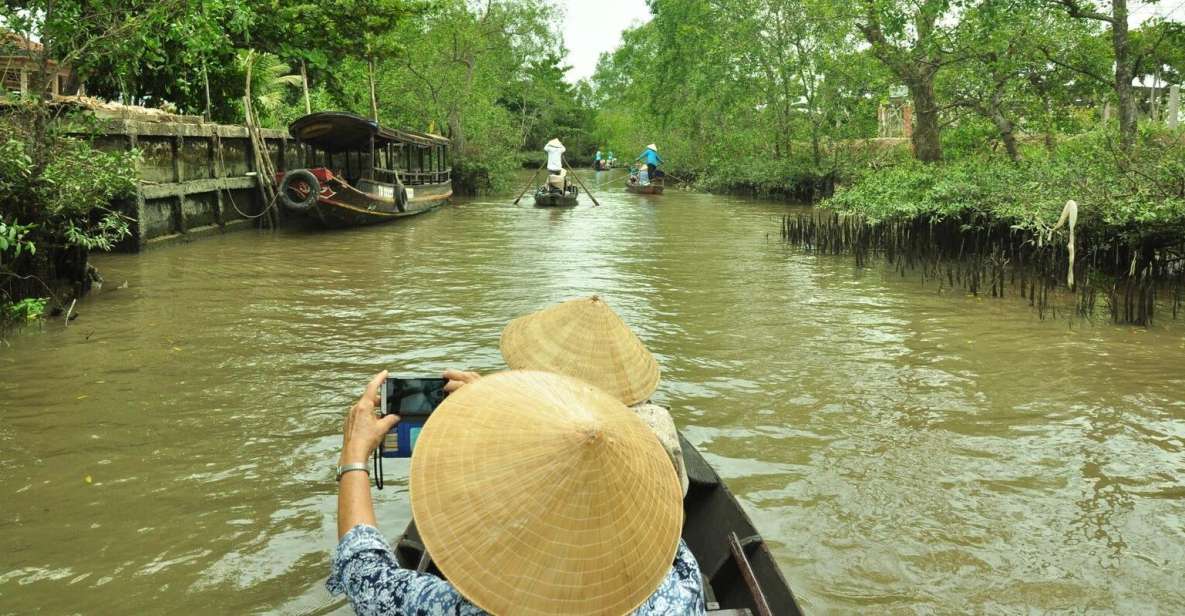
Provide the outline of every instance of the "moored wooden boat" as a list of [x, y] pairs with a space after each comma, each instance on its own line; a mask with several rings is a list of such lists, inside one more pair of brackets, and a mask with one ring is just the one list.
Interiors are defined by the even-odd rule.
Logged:
[[636, 181], [636, 176], [631, 175], [627, 183], [626, 188], [627, 192], [638, 194], [655, 194], [659, 195], [663, 194], [664, 188], [664, 183], [661, 177], [651, 180], [648, 184], [644, 185]]
[[570, 185], [564, 193], [550, 191], [547, 185], [542, 185], [534, 195], [535, 205], [541, 207], [552, 207], [575, 206], [578, 202], [578, 188]]
[[[801, 614], [793, 594], [771, 553], [735, 497], [694, 446], [680, 435], [689, 482], [689, 489], [684, 501], [685, 518], [682, 537], [695, 556], [705, 580], [705, 590], [709, 614], [762, 616], [771, 614], [792, 616]], [[396, 557], [401, 567], [440, 574], [426, 553], [413, 520], [395, 546]]]
[[452, 195], [451, 170], [447, 167], [449, 140], [441, 136], [382, 127], [376, 122], [346, 112], [320, 112], [300, 117], [288, 127], [301, 153], [304, 167], [276, 173], [280, 200], [291, 213], [324, 227], [348, 227], [385, 222], [426, 212], [448, 201]]

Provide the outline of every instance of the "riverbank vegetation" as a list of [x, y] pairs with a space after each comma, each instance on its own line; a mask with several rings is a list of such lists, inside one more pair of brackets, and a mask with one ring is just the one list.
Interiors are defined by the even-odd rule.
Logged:
[[128, 220], [118, 209], [119, 201], [134, 191], [136, 153], [109, 153], [94, 149], [87, 140], [61, 130], [61, 124], [50, 121], [43, 106], [33, 104], [10, 109], [0, 120], [0, 331], [7, 325], [36, 319], [46, 310], [64, 312], [72, 299], [87, 291], [97, 276], [88, 266], [87, 259], [90, 250], [109, 250], [129, 233]]
[[[1155, 280], [1177, 298], [1185, 251], [1185, 134], [1169, 117], [1168, 86], [1185, 80], [1185, 26], [1155, 17], [1137, 22], [1124, 1], [1028, 0], [1010, 3], [877, 0], [843, 3], [814, 0], [655, 0], [652, 21], [626, 32], [621, 48], [602, 57], [592, 84], [598, 135], [613, 146], [661, 142], [673, 176], [707, 189], [804, 198], [825, 208], [815, 220], [784, 221], [784, 237], [815, 249], [851, 251], [861, 263], [871, 251], [920, 262], [934, 257], [1036, 263], [1049, 284], [1131, 286], [1146, 300], [1157, 292], [1142, 281]], [[1122, 308], [1135, 301], [1126, 291], [1108, 298], [1117, 321], [1147, 323], [1152, 310]], [[1064, 256], [1041, 259], [1004, 248], [1013, 243], [1045, 250], [1055, 241]], [[1074, 219], [1053, 231], [1069, 200], [1077, 202]], [[1067, 249], [1068, 240], [1077, 244], [1078, 260]], [[1069, 222], [1077, 222], [1076, 235], [1067, 238]], [[1089, 267], [1073, 279], [1067, 270]]]
[[[69, 67], [91, 96], [234, 124], [244, 123], [244, 96], [248, 93], [259, 124], [278, 129], [311, 110], [348, 110], [392, 126], [444, 134], [453, 140], [454, 188], [461, 194], [504, 188], [522, 164], [522, 152], [536, 150], [558, 134], [574, 153], [593, 152], [590, 115], [577, 88], [564, 81], [566, 51], [558, 35], [556, 7], [542, 0], [471, 2], [463, 0], [331, 0], [314, 4], [245, 0], [190, 2], [186, 0], [41, 0], [0, 6], [0, 56], [25, 56], [43, 69], [55, 63]], [[93, 151], [84, 132], [67, 134], [59, 128], [64, 118], [49, 96], [52, 71], [44, 69], [45, 80], [29, 84], [29, 91], [46, 93], [4, 103], [0, 196], [0, 316], [33, 317], [43, 305], [60, 305], [86, 286], [86, 251], [107, 249], [128, 231], [112, 205], [136, 179], [131, 159]]]

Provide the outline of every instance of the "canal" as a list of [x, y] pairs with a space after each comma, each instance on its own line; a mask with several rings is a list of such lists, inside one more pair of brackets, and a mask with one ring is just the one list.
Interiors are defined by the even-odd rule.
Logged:
[[[673, 191], [659, 198], [629, 195], [617, 183], [599, 195], [603, 206], [550, 211], [509, 204], [512, 197], [465, 201], [389, 226], [340, 232], [242, 232], [147, 252], [96, 258], [107, 282], [67, 328], [55, 320], [0, 347], [0, 611], [16, 613], [300, 613], [324, 605], [329, 555], [335, 541], [333, 467], [340, 442], [339, 420], [368, 377], [384, 367], [399, 375], [434, 375], [449, 367], [499, 370], [499, 330], [511, 318], [563, 299], [599, 292], [658, 355], [664, 373], [657, 397], [743, 500], [807, 612], [969, 612], [1182, 613], [1185, 607], [1180, 567], [1185, 555], [1185, 326], [1165, 320], [1152, 329], [1041, 319], [1023, 302], [952, 295], [875, 267], [857, 271], [848, 257], [803, 255], [777, 241], [784, 204]], [[388, 487], [376, 496], [380, 527], [396, 537], [409, 517], [405, 463], [387, 463]]]

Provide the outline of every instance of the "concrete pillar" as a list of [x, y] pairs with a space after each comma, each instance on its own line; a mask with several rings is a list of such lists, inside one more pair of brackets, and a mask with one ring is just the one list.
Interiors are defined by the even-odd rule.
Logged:
[[225, 169], [222, 163], [223, 157], [221, 139], [216, 126], [210, 139], [209, 162], [213, 175], [218, 181], [218, 188], [215, 192], [215, 218], [219, 226], [225, 227], [226, 222], [224, 211]]
[[174, 180], [177, 184], [176, 202], [173, 212], [176, 230], [181, 233], [187, 233], [187, 227], [184, 215], [184, 203], [185, 197], [183, 153], [184, 137], [178, 134], [172, 141], [172, 158], [174, 174]]
[[905, 138], [912, 138], [912, 105], [907, 104], [902, 106], [902, 136]]
[[61, 75], [55, 75], [51, 81], [51, 92], [54, 96], [58, 96], [60, 93], [60, 83]]
[[1167, 124], [1170, 129], [1176, 129], [1179, 123], [1180, 105], [1180, 85], [1173, 85], [1170, 89], [1169, 100], [1167, 110]]
[[[145, 246], [146, 241], [143, 224], [145, 213], [145, 201], [142, 190], [142, 186], [137, 180], [137, 185], [135, 194], [134, 231], [134, 235], [137, 252]], [[129, 150], [134, 150], [138, 148], [138, 138], [136, 134], [128, 132], [128, 142]], [[137, 176], [140, 172], [137, 168]]]
[[23, 69], [20, 72], [20, 92], [22, 97], [27, 96], [28, 92], [28, 72]]

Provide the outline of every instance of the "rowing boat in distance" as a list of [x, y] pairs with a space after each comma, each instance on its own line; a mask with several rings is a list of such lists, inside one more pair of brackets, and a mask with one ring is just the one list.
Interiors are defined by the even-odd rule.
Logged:
[[[704, 588], [708, 613], [720, 616], [764, 615], [799, 616], [801, 611], [791, 590], [766, 544], [735, 497], [695, 447], [680, 434], [689, 487], [684, 503], [685, 518], [682, 537], [696, 558], [705, 581]], [[400, 567], [429, 572], [444, 578], [426, 552], [413, 519], [396, 545], [395, 554]]]
[[569, 186], [566, 191], [551, 190], [547, 184], [543, 184], [536, 192], [534, 196], [535, 205], [539, 207], [568, 207], [577, 205], [579, 192], [576, 186]]
[[452, 195], [451, 170], [448, 166], [450, 141], [442, 136], [383, 127], [374, 121], [346, 112], [319, 112], [300, 117], [290, 125], [289, 132], [295, 138], [303, 166], [277, 173], [278, 198], [289, 212], [318, 226], [335, 228], [375, 224], [424, 213], [448, 202]]

